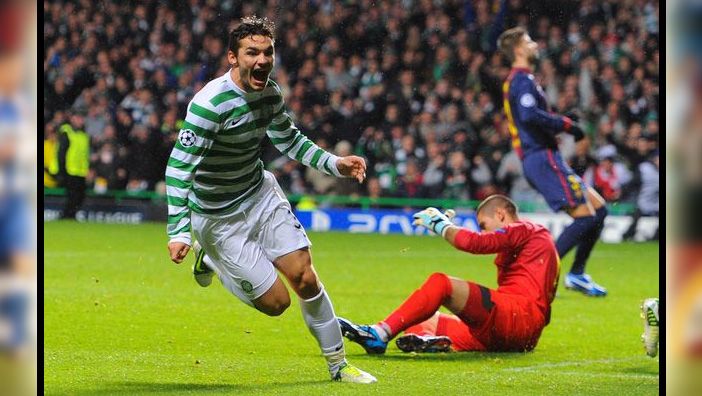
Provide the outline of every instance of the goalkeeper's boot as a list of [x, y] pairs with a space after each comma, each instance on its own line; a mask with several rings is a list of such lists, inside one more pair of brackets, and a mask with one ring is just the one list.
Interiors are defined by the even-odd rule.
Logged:
[[347, 363], [343, 363], [341, 367], [337, 372], [332, 378], [333, 381], [356, 383], [368, 384], [377, 382], [377, 379], [372, 375], [359, 369], [356, 367]]
[[658, 354], [659, 332], [659, 311], [658, 306], [659, 302], [658, 298], [649, 298], [644, 300], [641, 306], [641, 316], [644, 320], [644, 332], [641, 337], [645, 349], [648, 356], [654, 357]]
[[208, 287], [212, 283], [212, 279], [214, 275], [214, 271], [206, 265], [204, 261], [205, 253], [198, 241], [193, 244], [193, 249], [196, 255], [196, 260], [194, 265], [192, 269], [194, 277], [197, 283], [202, 287]]
[[382, 340], [374, 328], [368, 325], [357, 325], [343, 318], [338, 317], [338, 321], [343, 335], [350, 340], [362, 346], [368, 354], [381, 354], [385, 353], [388, 344]]
[[593, 281], [589, 275], [585, 274], [575, 275], [577, 274], [568, 273], [565, 278], [565, 282], [564, 283], [566, 288], [569, 289], [581, 292], [586, 295], [591, 296], [599, 297], [608, 295], [606, 289]]
[[450, 352], [452, 343], [449, 337], [445, 336], [422, 336], [414, 334], [407, 334], [400, 337], [396, 340], [396, 344], [399, 349], [404, 352], [425, 352], [429, 353], [438, 352]]

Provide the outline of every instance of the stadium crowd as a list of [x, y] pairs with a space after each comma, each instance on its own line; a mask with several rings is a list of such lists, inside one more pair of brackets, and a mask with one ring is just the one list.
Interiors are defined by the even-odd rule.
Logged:
[[[568, 135], [562, 135], [561, 148], [567, 161], [611, 202], [634, 202], [644, 214], [658, 212], [659, 82], [659, 3], [651, 0], [619, 0], [567, 2], [568, 7], [551, 7], [550, 3], [520, 0], [433, 1], [429, 0], [357, 1], [322, 0], [301, 2], [270, 1], [259, 6], [228, 0], [209, 0], [136, 2], [44, 1], [44, 123], [45, 157], [55, 144], [60, 125], [75, 117], [91, 138], [91, 166], [87, 180], [96, 191], [115, 189], [163, 191], [165, 166], [190, 99], [206, 82], [230, 69], [225, 56], [227, 32], [237, 24], [241, 15], [265, 15], [277, 23], [276, 62], [273, 77], [283, 89], [289, 111], [300, 129], [320, 145], [340, 155], [355, 153], [369, 160], [368, 183], [342, 182], [284, 158], [270, 145], [263, 150], [268, 168], [276, 173], [282, 187], [292, 193], [480, 199], [497, 192], [507, 193], [517, 201], [538, 201], [542, 198], [522, 177], [521, 164], [511, 146], [510, 135], [502, 107], [502, 83], [510, 71], [506, 59], [496, 49], [496, 38], [504, 29], [522, 24], [539, 44], [541, 62], [535, 73], [553, 110], [577, 119], [585, 126], [590, 138], [577, 144]], [[44, 185], [55, 186], [55, 180], [47, 174]]]

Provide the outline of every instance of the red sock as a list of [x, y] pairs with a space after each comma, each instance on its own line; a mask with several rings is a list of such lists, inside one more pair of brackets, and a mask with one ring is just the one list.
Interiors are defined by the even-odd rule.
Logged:
[[433, 273], [421, 287], [417, 290], [397, 309], [392, 313], [383, 321], [377, 324], [390, 332], [389, 337], [390, 339], [407, 328], [420, 323], [430, 318], [439, 308], [443, 304], [444, 300], [450, 296], [452, 292], [452, 287], [448, 276], [442, 273]]

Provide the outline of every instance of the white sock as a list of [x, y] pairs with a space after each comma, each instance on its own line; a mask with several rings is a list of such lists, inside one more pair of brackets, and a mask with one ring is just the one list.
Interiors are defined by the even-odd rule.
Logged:
[[312, 334], [316, 339], [327, 362], [330, 373], [334, 376], [341, 366], [346, 362], [344, 346], [341, 331], [331, 302], [323, 286], [318, 295], [306, 300], [300, 299], [301, 309], [304, 321]]
[[214, 270], [214, 265], [213, 265], [211, 260], [207, 254], [205, 254], [202, 261], [209, 269]]
[[387, 343], [389, 340], [389, 335], [388, 331], [382, 326], [376, 324], [371, 326], [377, 333], [380, 338], [382, 341]]

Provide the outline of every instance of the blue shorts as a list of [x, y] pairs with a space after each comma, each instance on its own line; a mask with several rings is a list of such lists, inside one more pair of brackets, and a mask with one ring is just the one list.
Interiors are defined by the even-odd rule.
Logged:
[[583, 181], [563, 160], [559, 152], [549, 149], [545, 149], [527, 154], [523, 159], [523, 167], [526, 179], [545, 199], [552, 210], [557, 211], [576, 207], [586, 202], [586, 196], [587, 186]]

